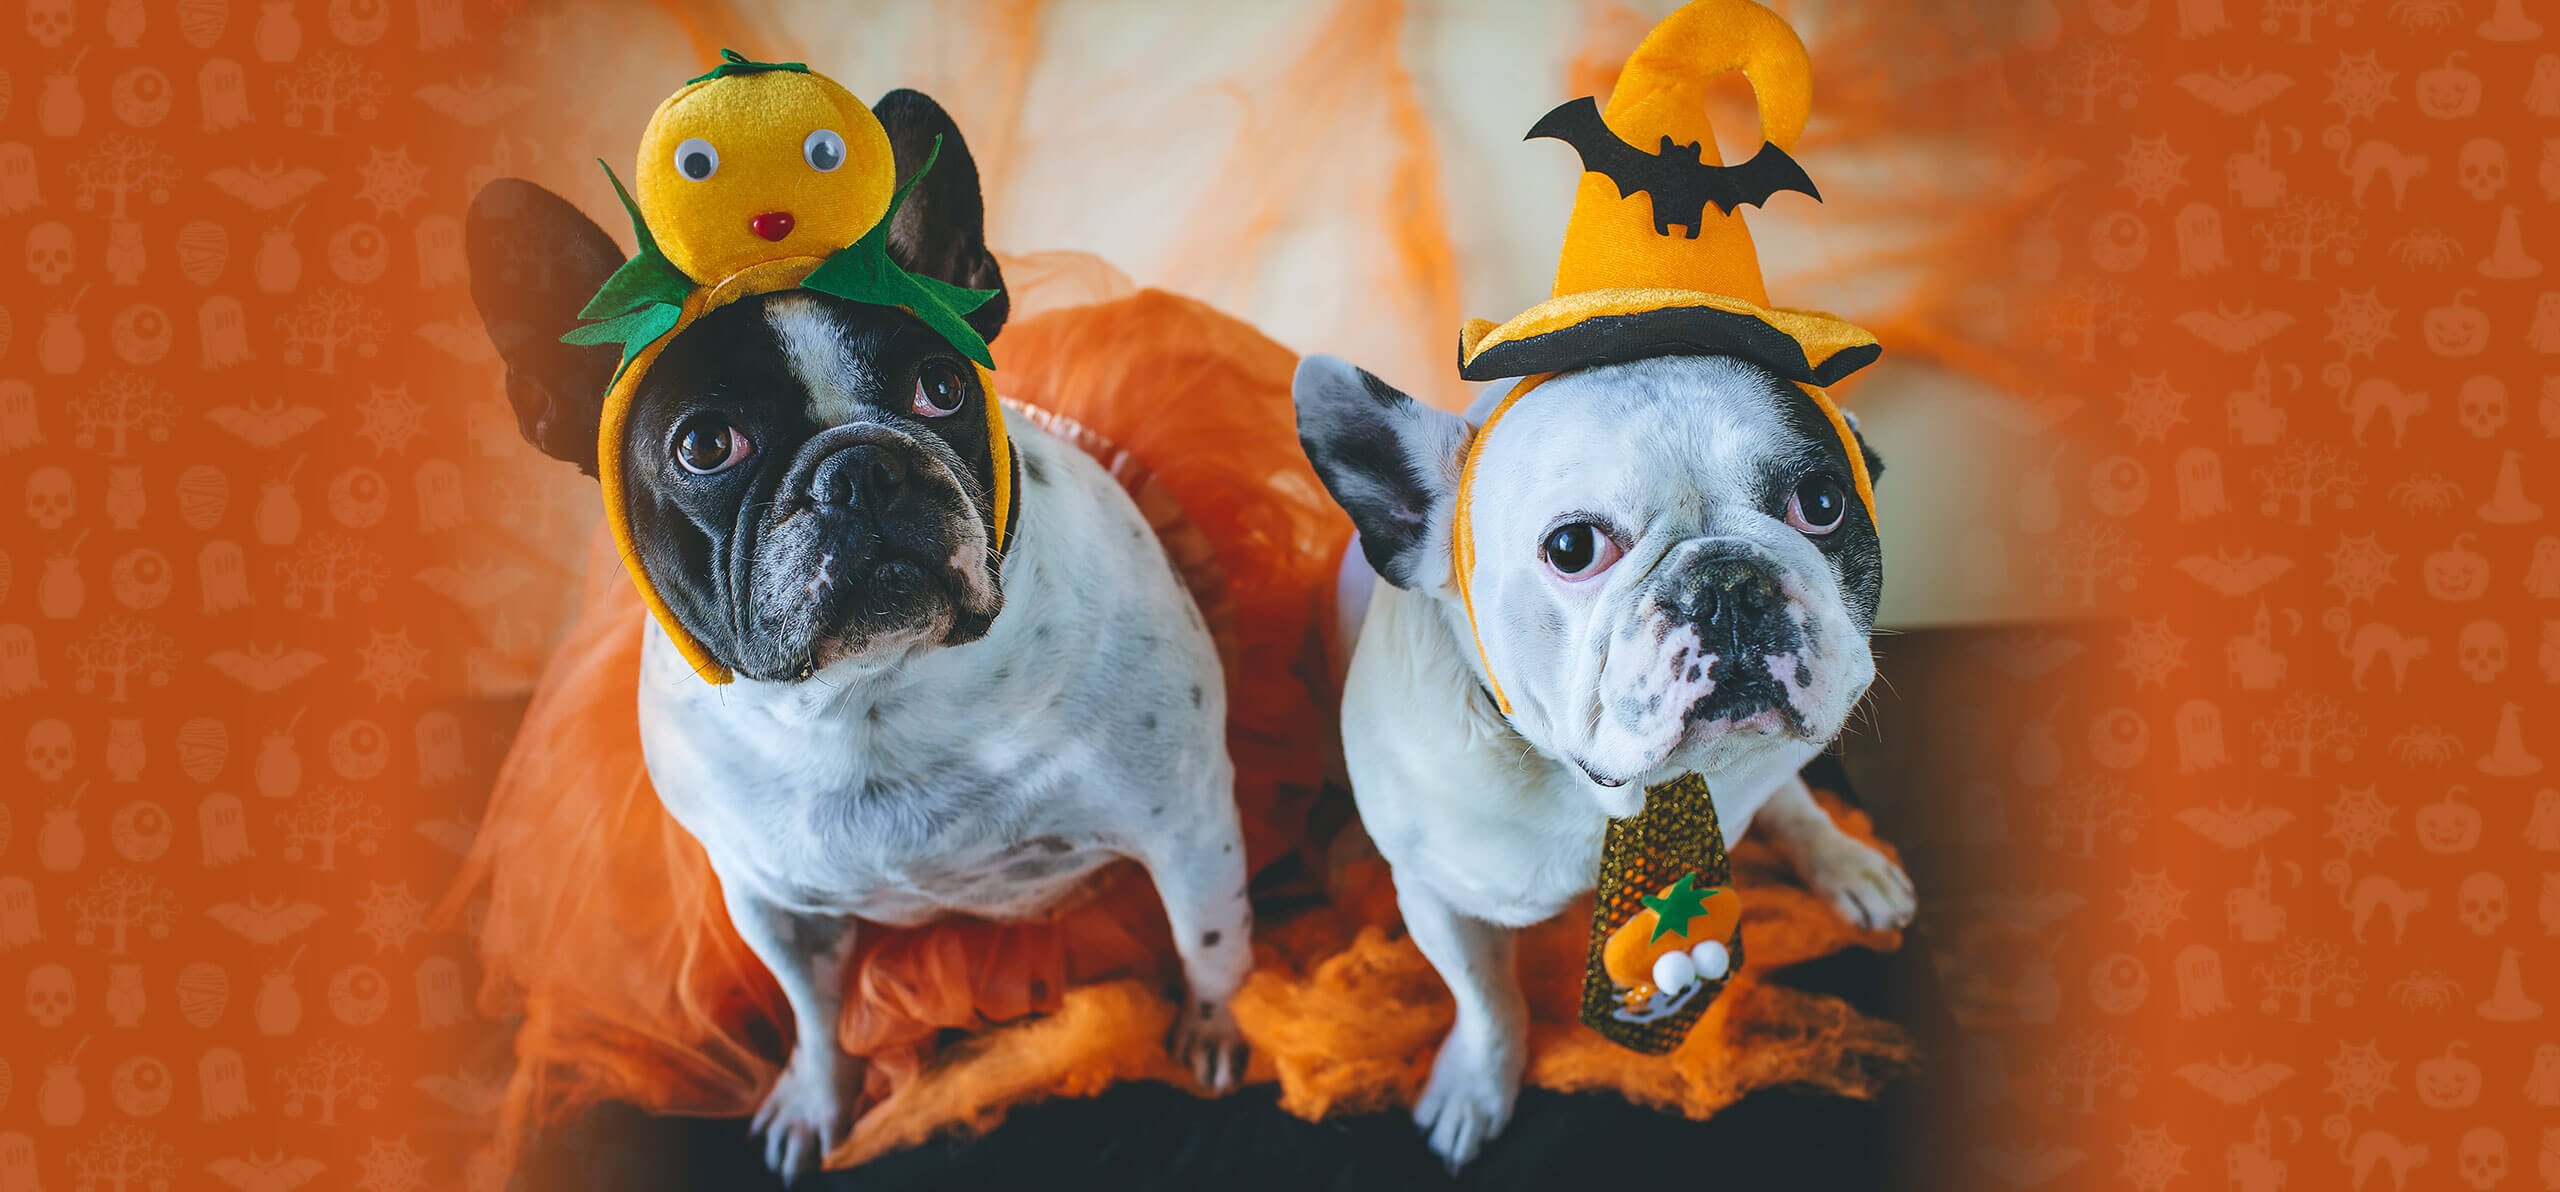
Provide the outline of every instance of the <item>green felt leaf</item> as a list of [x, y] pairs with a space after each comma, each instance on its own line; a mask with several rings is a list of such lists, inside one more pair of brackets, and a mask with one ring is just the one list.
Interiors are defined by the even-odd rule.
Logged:
[[734, 50], [723, 48], [720, 52], [723, 61], [704, 74], [687, 80], [686, 85], [732, 76], [773, 72], [811, 73], [804, 62], [765, 62], [748, 59]]
[[608, 165], [598, 159], [633, 225], [636, 248], [634, 255], [608, 277], [579, 313], [582, 319], [602, 319], [624, 314], [654, 303], [682, 303], [696, 284], [664, 255], [637, 206]]
[[934, 277], [920, 274], [908, 274], [910, 278], [931, 293], [938, 302], [963, 315], [974, 312], [996, 296], [997, 290], [979, 290], [950, 283]]
[[888, 230], [908, 195], [938, 159], [940, 140], [938, 136], [919, 170], [898, 188], [882, 218], [853, 244], [833, 254], [803, 281], [804, 288], [857, 302], [896, 307], [915, 315], [955, 348], [984, 367], [993, 368], [992, 354], [982, 336], [962, 317], [987, 303], [997, 291], [972, 289], [906, 271], [887, 253]]
[[[900, 308], [916, 316], [956, 349], [986, 367], [993, 367], [991, 353], [982, 337], [962, 316], [984, 302], [989, 294], [939, 283], [940, 291], [927, 285], [932, 279], [920, 278], [899, 267], [869, 236], [836, 253], [801, 283], [805, 288], [853, 301]], [[955, 291], [972, 297], [965, 307], [956, 307], [942, 292]]]
[[1641, 896], [1641, 904], [1657, 913], [1658, 921], [1650, 940], [1658, 940], [1667, 934], [1685, 935], [1689, 921], [1706, 912], [1705, 903], [1710, 891], [1699, 891], [1694, 886], [1697, 874], [1693, 873], [1685, 874], [1659, 896]]
[[609, 319], [581, 326], [560, 337], [561, 342], [582, 345], [620, 344], [622, 348], [621, 360], [616, 369], [616, 378], [646, 346], [671, 331], [681, 317], [681, 308], [675, 304], [655, 303]]

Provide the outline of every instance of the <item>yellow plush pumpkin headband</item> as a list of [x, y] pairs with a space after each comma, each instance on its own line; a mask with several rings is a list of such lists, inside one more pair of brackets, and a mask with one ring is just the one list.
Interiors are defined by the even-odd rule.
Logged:
[[622, 443], [639, 381], [669, 342], [702, 316], [740, 299], [797, 288], [909, 311], [973, 362], [983, 389], [993, 463], [992, 538], [995, 551], [1003, 551], [1015, 513], [1010, 445], [996, 394], [988, 345], [964, 318], [994, 295], [907, 272], [887, 252], [888, 227], [910, 189], [931, 169], [940, 142], [903, 187], [898, 185], [892, 147], [878, 117], [843, 87], [799, 63], [756, 62], [724, 49], [722, 62], [660, 103], [644, 132], [634, 173], [637, 200], [605, 169], [633, 224], [637, 250], [598, 290], [580, 315], [591, 321], [561, 337], [565, 343], [619, 345], [623, 355], [602, 407], [597, 458], [608, 527], [643, 601], [697, 674], [715, 685], [731, 681], [731, 672], [677, 620], [639, 562], [625, 497]]
[[[1523, 378], [1492, 410], [1467, 449], [1460, 471], [1453, 524], [1453, 575], [1474, 630], [1471, 577], [1475, 552], [1469, 496], [1481, 448], [1511, 406], [1561, 371], [1675, 354], [1723, 355], [1753, 362], [1800, 386], [1827, 418], [1845, 448], [1855, 492], [1874, 523], [1873, 484], [1851, 426], [1824, 388], [1876, 359], [1881, 349], [1872, 334], [1828, 314], [1769, 307], [1755, 246], [1738, 209], [1789, 189], [1819, 198], [1810, 179], [1788, 154], [1810, 116], [1809, 60], [1803, 44], [1785, 20], [1751, 0], [1693, 0], [1656, 25], [1627, 60], [1603, 110], [1590, 96], [1558, 106], [1532, 127], [1527, 139], [1555, 138], [1574, 146], [1584, 166], [1550, 298], [1503, 323], [1471, 319], [1460, 333], [1460, 374], [1467, 380]], [[1707, 113], [1707, 83], [1730, 69], [1743, 72], [1755, 92], [1765, 143], [1742, 165], [1724, 166]], [[1510, 710], [1478, 632], [1475, 639], [1493, 697], [1507, 715]]]

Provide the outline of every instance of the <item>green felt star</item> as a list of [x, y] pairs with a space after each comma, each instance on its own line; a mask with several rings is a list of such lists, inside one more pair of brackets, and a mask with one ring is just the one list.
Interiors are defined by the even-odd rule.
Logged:
[[732, 50], [724, 48], [720, 52], [723, 61], [702, 75], [686, 80], [686, 85], [738, 75], [778, 72], [810, 73], [805, 63], [795, 62], [772, 63], [750, 60]]
[[1650, 941], [1658, 940], [1668, 933], [1684, 935], [1691, 919], [1706, 913], [1706, 901], [1714, 890], [1700, 891], [1693, 886], [1697, 875], [1693, 872], [1685, 874], [1659, 896], [1644, 896], [1640, 898], [1641, 904], [1657, 913], [1658, 921]]

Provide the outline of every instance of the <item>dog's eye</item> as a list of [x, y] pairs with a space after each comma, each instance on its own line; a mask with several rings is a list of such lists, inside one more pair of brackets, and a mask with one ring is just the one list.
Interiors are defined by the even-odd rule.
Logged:
[[678, 428], [673, 451], [676, 461], [688, 472], [700, 475], [719, 473], [736, 466], [752, 455], [753, 447], [746, 434], [719, 416], [705, 414], [689, 419]]
[[719, 166], [719, 153], [708, 141], [698, 137], [685, 139], [677, 147], [674, 154], [674, 164], [679, 174], [688, 179], [699, 182], [712, 178]]
[[1846, 495], [1837, 481], [1828, 474], [1816, 473], [1800, 479], [1790, 495], [1785, 520], [1790, 526], [1809, 536], [1827, 535], [1842, 524], [1849, 504]]
[[819, 129], [808, 134], [803, 145], [804, 158], [811, 167], [819, 172], [832, 172], [841, 166], [845, 159], [845, 144], [839, 133], [828, 129]]
[[959, 365], [949, 360], [934, 359], [928, 361], [919, 369], [911, 402], [911, 411], [924, 418], [942, 418], [958, 412], [968, 396], [968, 385]]
[[1541, 554], [1549, 567], [1558, 577], [1571, 581], [1588, 579], [1605, 571], [1620, 557], [1620, 549], [1613, 539], [1591, 522], [1574, 522], [1557, 527], [1548, 533], [1541, 545]]

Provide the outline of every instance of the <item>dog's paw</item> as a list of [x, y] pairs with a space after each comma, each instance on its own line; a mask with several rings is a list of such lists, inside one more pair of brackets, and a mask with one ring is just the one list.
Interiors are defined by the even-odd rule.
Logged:
[[1802, 877], [1815, 893], [1831, 901], [1849, 923], [1866, 931], [1896, 931], [1909, 926], [1916, 910], [1916, 891], [1904, 868], [1871, 846], [1844, 834], [1835, 834], [1797, 859]]
[[766, 1165], [788, 1185], [822, 1167], [826, 1155], [846, 1137], [850, 1122], [833, 1073], [811, 1070], [817, 1066], [796, 1062], [789, 1065], [752, 1120], [752, 1127], [763, 1139]]
[[1250, 1053], [1228, 1003], [1189, 999], [1167, 1044], [1173, 1058], [1189, 1070], [1202, 1087], [1219, 1096], [1232, 1091], [1242, 1080]]
[[1472, 1160], [1506, 1126], [1515, 1102], [1523, 1061], [1519, 1046], [1468, 1041], [1453, 1031], [1435, 1059], [1429, 1079], [1417, 1103], [1414, 1116], [1429, 1145], [1453, 1173]]

